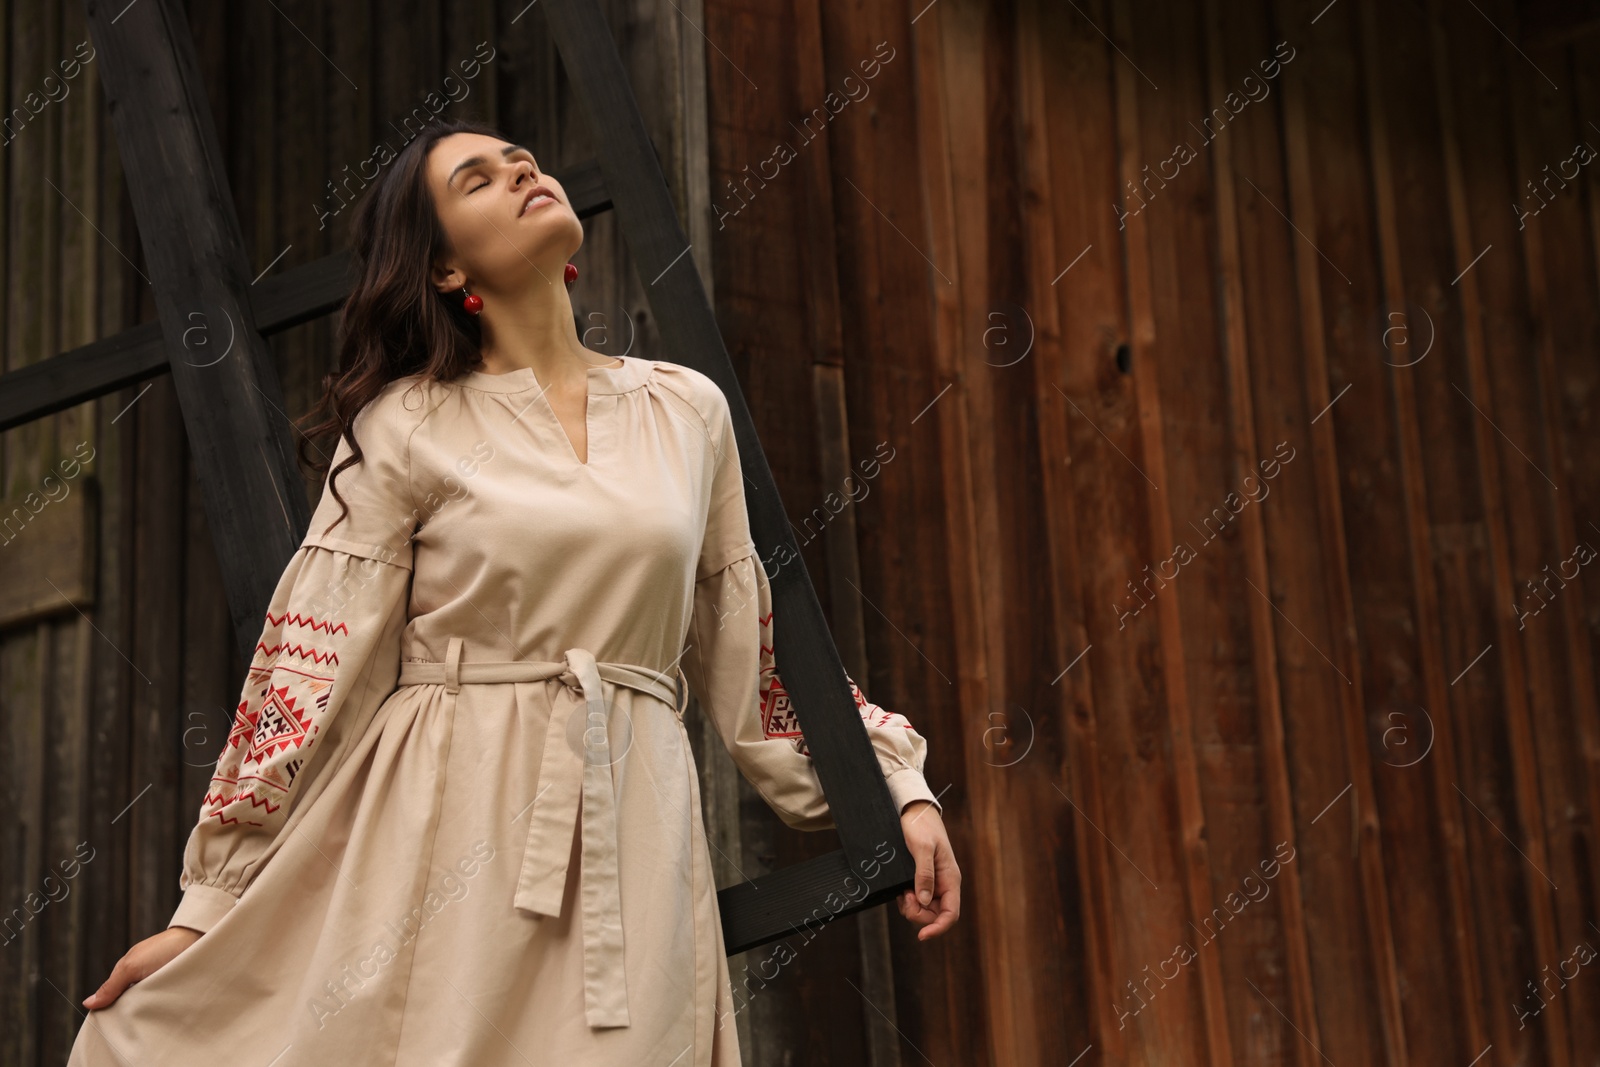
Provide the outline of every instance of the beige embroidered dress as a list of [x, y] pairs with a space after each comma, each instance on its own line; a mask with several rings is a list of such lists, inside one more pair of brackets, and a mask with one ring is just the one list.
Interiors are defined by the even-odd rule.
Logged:
[[[359, 414], [354, 428], [365, 458], [336, 479], [348, 516], [327, 488], [273, 595], [235, 719], [182, 860], [183, 899], [170, 923], [205, 931], [192, 947], [83, 1021], [70, 1065], [425, 1067], [738, 1065], [735, 1013], [692, 756], [682, 719], [688, 681], [740, 770], [789, 826], [829, 829], [831, 814], [775, 670], [768, 582], [751, 540], [727, 399], [706, 375], [671, 362], [629, 358], [588, 368], [588, 461], [582, 463], [531, 371], [468, 374], [450, 383], [401, 378]], [[927, 746], [906, 720], [854, 693], [896, 806], [934, 797], [921, 774]]]

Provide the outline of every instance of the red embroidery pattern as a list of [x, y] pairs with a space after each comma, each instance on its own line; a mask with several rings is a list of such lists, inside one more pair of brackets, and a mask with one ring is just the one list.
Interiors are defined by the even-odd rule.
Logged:
[[333, 675], [316, 673], [284, 660], [289, 656], [319, 666], [338, 663], [337, 652], [286, 640], [272, 631], [289, 623], [330, 634], [349, 632], [346, 624], [288, 612], [276, 617], [267, 612], [267, 629], [256, 647], [256, 660], [249, 668], [244, 694], [211, 780], [214, 786], [203, 799], [203, 817], [217, 819], [222, 825], [267, 825], [253, 816], [270, 817], [279, 811], [314, 746], [334, 682]]
[[[771, 612], [759, 620], [762, 629], [760, 645], [760, 705], [765, 738], [790, 738], [801, 755], [810, 756], [797, 716], [776, 668], [773, 649], [772, 626], [773, 616]], [[863, 723], [870, 727], [894, 726], [893, 719], [901, 718], [900, 726], [911, 729], [908, 721], [867, 700], [857, 684], [846, 675]]]
[[343, 622], [332, 622], [328, 620], [319, 621], [313, 616], [286, 611], [275, 619], [269, 610], [266, 614], [266, 619], [269, 626], [276, 626], [288, 622], [315, 630], [320, 630], [330, 635], [337, 633], [343, 633], [348, 634], [348, 629]]
[[760, 702], [764, 736], [768, 738], [796, 738], [796, 748], [808, 754], [798, 720], [781, 679], [776, 670], [771, 631], [773, 614], [769, 613], [759, 619], [761, 629], [760, 652]]
[[337, 652], [321, 653], [309, 646], [304, 646], [298, 643], [290, 644], [280, 644], [269, 647], [262, 642], [258, 642], [257, 652], [272, 656], [281, 653], [290, 653], [301, 658], [308, 659], [315, 663], [322, 664], [330, 664], [336, 667], [338, 663]]

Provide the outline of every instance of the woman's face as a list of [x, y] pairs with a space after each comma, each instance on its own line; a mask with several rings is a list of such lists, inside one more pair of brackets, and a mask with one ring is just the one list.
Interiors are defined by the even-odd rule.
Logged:
[[444, 293], [467, 287], [475, 291], [508, 292], [536, 282], [563, 284], [562, 268], [582, 244], [583, 230], [561, 186], [553, 177], [540, 171], [533, 155], [526, 148], [478, 133], [455, 133], [440, 139], [430, 150], [425, 176], [451, 250], [433, 270], [433, 283]]

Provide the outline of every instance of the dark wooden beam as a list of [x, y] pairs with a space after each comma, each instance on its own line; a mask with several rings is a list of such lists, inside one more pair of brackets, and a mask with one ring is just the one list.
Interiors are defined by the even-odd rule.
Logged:
[[726, 951], [729, 956], [796, 934], [806, 937], [807, 926], [814, 928], [849, 914], [889, 902], [905, 885], [889, 865], [853, 866], [844, 851], [838, 850], [720, 889], [718, 896]]
[[101, 78], [138, 227], [166, 356], [183, 417], [240, 652], [247, 663], [261, 628], [261, 613], [310, 519], [310, 510], [296, 463], [281, 389], [266, 340], [257, 329], [249, 293], [251, 271], [183, 7], [177, 0], [146, 0], [137, 4], [87, 0], [87, 23], [101, 62]]

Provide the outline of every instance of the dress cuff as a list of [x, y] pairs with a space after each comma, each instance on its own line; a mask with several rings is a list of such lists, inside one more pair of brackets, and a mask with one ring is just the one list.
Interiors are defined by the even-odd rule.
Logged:
[[897, 811], [902, 814], [909, 803], [916, 800], [925, 800], [931, 802], [942, 819], [942, 809], [921, 772], [911, 767], [904, 767], [889, 775], [886, 781]]
[[192, 884], [185, 889], [183, 897], [167, 927], [182, 926], [196, 930], [203, 934], [236, 905], [238, 899], [226, 890], [202, 884]]

